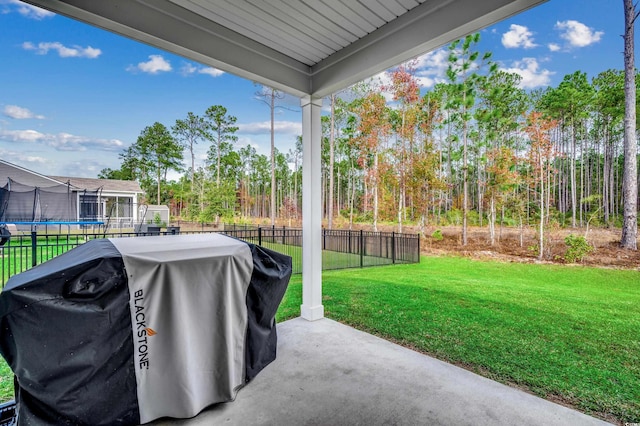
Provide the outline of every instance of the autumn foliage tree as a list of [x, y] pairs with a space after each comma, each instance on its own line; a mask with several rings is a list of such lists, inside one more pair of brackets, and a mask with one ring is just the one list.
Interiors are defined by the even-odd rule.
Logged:
[[501, 207], [505, 204], [506, 198], [512, 189], [520, 183], [520, 176], [517, 171], [517, 158], [513, 149], [505, 146], [499, 146], [491, 149], [487, 154], [487, 183], [486, 183], [489, 200], [489, 225], [491, 246], [495, 244], [495, 226], [497, 215], [497, 208]]
[[365, 185], [371, 188], [371, 196], [373, 203], [373, 229], [377, 230], [379, 195], [379, 185], [380, 181], [379, 170], [379, 157], [381, 145], [385, 142], [389, 134], [391, 127], [388, 118], [388, 112], [384, 96], [378, 91], [370, 90], [358, 104], [356, 110], [359, 119], [358, 126], [358, 134], [355, 139], [359, 148], [359, 165], [365, 169]]
[[415, 158], [416, 139], [418, 128], [420, 90], [412, 63], [401, 65], [390, 72], [391, 83], [382, 88], [392, 94], [393, 101], [397, 103], [395, 126], [395, 132], [398, 137], [394, 151], [398, 187], [397, 192], [397, 210], [398, 232], [402, 232], [403, 216], [407, 198], [413, 199], [416, 188], [410, 184], [408, 177], [412, 175], [415, 165]]
[[538, 255], [538, 259], [542, 260], [544, 256], [545, 224], [545, 199], [549, 199], [551, 190], [550, 177], [554, 170], [553, 160], [555, 156], [554, 147], [550, 135], [550, 131], [557, 125], [557, 121], [546, 118], [539, 112], [534, 111], [529, 114], [527, 118], [527, 124], [524, 130], [529, 137], [530, 141], [530, 147], [528, 155], [528, 160], [531, 172], [529, 176], [531, 185], [537, 190], [539, 210], [539, 225], [538, 236], [539, 242]]

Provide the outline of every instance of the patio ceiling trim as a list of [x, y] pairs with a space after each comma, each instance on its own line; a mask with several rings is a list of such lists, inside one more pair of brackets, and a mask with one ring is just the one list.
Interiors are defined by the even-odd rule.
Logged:
[[[227, 1], [221, 0], [111, 0], [107, 1], [85, 0], [27, 0], [27, 2], [52, 11], [122, 35], [259, 83], [299, 96], [324, 97], [389, 68], [545, 1], [537, 0], [429, 0], [414, 7], [341, 49], [334, 48], [332, 53], [315, 63], [295, 59], [285, 47], [278, 50], [246, 35], [230, 29], [215, 21], [216, 15], [211, 12], [222, 6], [229, 7]], [[315, 57], [318, 49], [327, 51], [327, 46], [318, 41], [313, 53], [297, 52], [297, 57]], [[370, 5], [369, 13], [374, 14], [381, 2], [370, 0], [357, 3], [359, 7]], [[247, 0], [234, 0], [236, 4], [248, 9], [257, 7]], [[331, 0], [346, 7], [356, 0]], [[251, 21], [243, 21], [242, 25], [250, 25]], [[306, 29], [299, 26], [298, 30], [303, 33]], [[323, 8], [322, 2], [318, 0], [316, 4]], [[279, 4], [268, 0], [263, 0], [267, 3]], [[395, 0], [388, 1], [398, 6]]]

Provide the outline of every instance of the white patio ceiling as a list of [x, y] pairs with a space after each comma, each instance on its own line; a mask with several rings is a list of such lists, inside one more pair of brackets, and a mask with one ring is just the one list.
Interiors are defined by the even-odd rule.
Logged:
[[26, 0], [32, 4], [80, 20], [277, 89], [299, 96], [308, 95], [323, 97], [398, 64], [547, 0], [107, 0]]

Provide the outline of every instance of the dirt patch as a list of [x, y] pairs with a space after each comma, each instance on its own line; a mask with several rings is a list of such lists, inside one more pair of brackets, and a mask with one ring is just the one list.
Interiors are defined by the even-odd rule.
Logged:
[[[454, 254], [482, 259], [492, 259], [513, 262], [538, 262], [538, 242], [537, 233], [534, 229], [528, 228], [521, 231], [513, 228], [503, 229], [500, 236], [497, 230], [495, 244], [491, 245], [488, 230], [476, 227], [468, 229], [468, 245], [462, 246], [461, 227], [440, 227], [443, 237], [440, 242], [430, 236], [436, 228], [430, 230], [425, 229], [425, 236], [423, 240], [423, 254]], [[623, 250], [619, 246], [620, 230], [592, 229], [586, 235], [587, 242], [593, 247], [593, 251], [582, 260], [580, 264], [592, 266], [631, 269], [640, 269], [640, 251]], [[543, 261], [551, 263], [566, 264], [564, 258], [567, 248], [564, 239], [569, 234], [584, 236], [586, 232], [582, 229], [558, 229], [549, 232], [547, 237], [545, 255]]]

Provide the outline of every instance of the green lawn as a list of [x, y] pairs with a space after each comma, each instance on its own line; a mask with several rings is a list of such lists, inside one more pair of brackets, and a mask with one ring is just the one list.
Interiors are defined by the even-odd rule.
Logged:
[[[33, 253], [31, 245], [31, 238], [28, 236], [19, 236], [12, 239], [4, 246], [0, 250], [0, 287], [4, 286], [9, 277], [17, 274], [31, 268], [33, 260]], [[41, 236], [37, 238], [36, 259], [36, 263], [39, 264], [59, 255], [87, 241], [82, 234], [74, 234], [66, 236], [53, 235], [51, 236]]]
[[[361, 261], [366, 266], [377, 266], [391, 264], [393, 260], [374, 256], [361, 256], [358, 254], [343, 253], [329, 250], [322, 250], [322, 270], [327, 270], [356, 268], [360, 268]], [[278, 252], [286, 254], [292, 258], [292, 269], [294, 274], [299, 274], [302, 270], [302, 247], [268, 242], [263, 242], [263, 246]]]
[[0, 357], [0, 403], [8, 401], [14, 399], [13, 382], [13, 375], [10, 368], [9, 368], [4, 359], [5, 358]]
[[[464, 367], [490, 378], [526, 389], [540, 396], [570, 404], [585, 412], [612, 420], [640, 423], [640, 272], [578, 267], [483, 262], [451, 257], [423, 258], [420, 265], [402, 265], [356, 270], [323, 272], [325, 313], [328, 317]], [[299, 314], [301, 284], [298, 279], [291, 282], [287, 297], [281, 306], [280, 320]]]
[[[451, 257], [423, 258], [421, 264], [323, 272], [325, 313], [328, 317], [464, 367], [496, 380], [523, 388], [538, 395], [570, 404], [585, 412], [619, 422], [640, 422], [640, 272], [578, 267], [483, 262]], [[278, 313], [278, 322], [298, 315], [301, 299], [301, 275], [294, 276]], [[0, 397], [11, 397], [10, 378], [1, 381]]]

